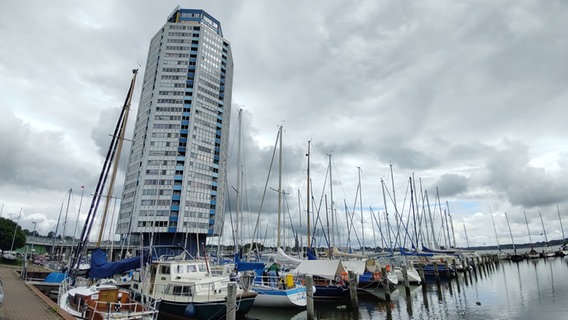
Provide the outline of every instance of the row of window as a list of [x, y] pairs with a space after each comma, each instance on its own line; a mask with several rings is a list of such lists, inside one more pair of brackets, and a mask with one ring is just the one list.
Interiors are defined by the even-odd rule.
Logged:
[[201, 29], [200, 26], [188, 26], [180, 24], [170, 24], [169, 27], [169, 29], [176, 30], [197, 30], [197, 31]]

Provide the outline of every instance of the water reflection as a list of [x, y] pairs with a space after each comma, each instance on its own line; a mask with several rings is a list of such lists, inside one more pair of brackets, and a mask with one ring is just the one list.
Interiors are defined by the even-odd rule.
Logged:
[[[404, 286], [399, 287], [399, 297], [388, 304], [372, 296], [359, 296], [359, 308], [353, 311], [349, 306], [349, 301], [329, 302], [315, 302], [315, 319], [343, 320], [366, 319], [474, 319], [566, 319], [568, 312], [568, 258], [558, 258], [527, 260], [516, 263], [507, 261], [503, 261], [491, 268], [479, 269], [477, 279], [474, 272], [459, 275], [458, 282], [441, 282], [439, 287], [434, 283], [427, 283], [422, 286], [411, 286], [411, 293], [407, 295]], [[307, 319], [306, 313], [298, 310], [264, 310], [253, 307], [247, 319]]]

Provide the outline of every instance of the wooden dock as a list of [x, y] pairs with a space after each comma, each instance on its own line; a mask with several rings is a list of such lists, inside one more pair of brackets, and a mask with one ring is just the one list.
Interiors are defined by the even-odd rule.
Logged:
[[0, 309], [0, 319], [13, 320], [35, 320], [39, 319], [54, 320], [66, 319], [67, 320], [75, 320], [75, 318], [59, 308], [57, 304], [44, 295], [37, 289], [20, 278], [19, 273], [16, 272], [16, 268], [10, 266], [0, 265], [0, 278], [2, 279], [5, 297], [3, 306]]

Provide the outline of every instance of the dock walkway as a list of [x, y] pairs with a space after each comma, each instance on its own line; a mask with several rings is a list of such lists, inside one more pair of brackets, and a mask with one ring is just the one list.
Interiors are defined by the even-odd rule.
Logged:
[[23, 280], [19, 276], [16, 272], [14, 267], [0, 265], [0, 278], [2, 279], [5, 297], [3, 306], [0, 309], [0, 320], [36, 320], [40, 319], [51, 320], [59, 320], [63, 319], [70, 320], [76, 319], [60, 309], [56, 303], [52, 301], [33, 286], [28, 284]]

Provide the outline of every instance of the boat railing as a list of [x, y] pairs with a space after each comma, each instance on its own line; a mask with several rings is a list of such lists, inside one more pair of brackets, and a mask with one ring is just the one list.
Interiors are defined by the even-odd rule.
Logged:
[[296, 275], [290, 274], [280, 274], [275, 276], [273, 275], [260, 275], [262, 276], [257, 275], [254, 279], [253, 285], [261, 285], [269, 287], [277, 287], [281, 289], [289, 289], [303, 285], [300, 279]]
[[154, 318], [157, 313], [157, 308], [148, 308], [137, 302], [130, 302], [126, 303], [118, 302], [110, 303], [112, 302], [96, 301], [89, 301], [89, 307], [92, 312], [90, 319], [137, 319]]

